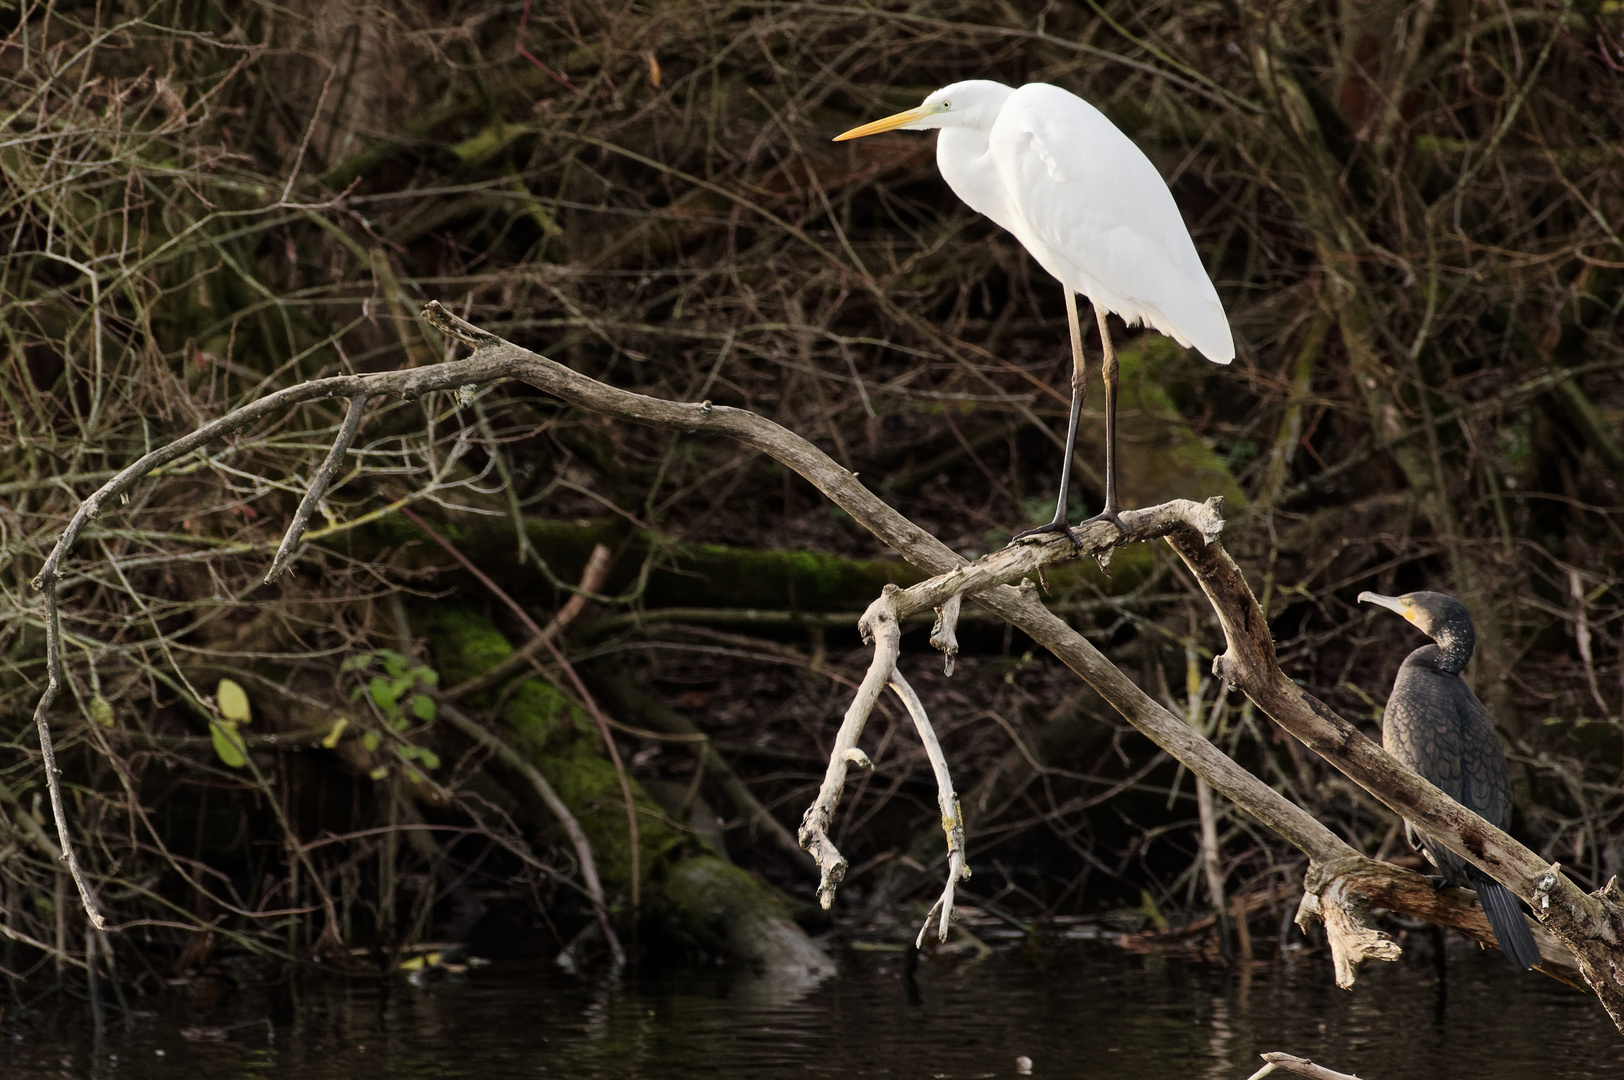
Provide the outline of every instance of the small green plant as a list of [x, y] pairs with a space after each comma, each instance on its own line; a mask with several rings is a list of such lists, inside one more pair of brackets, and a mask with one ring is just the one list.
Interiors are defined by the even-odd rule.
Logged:
[[218, 683], [215, 699], [218, 716], [209, 720], [214, 749], [223, 763], [232, 768], [242, 768], [247, 762], [247, 747], [238, 727], [251, 721], [251, 707], [246, 693], [239, 683], [224, 677]]
[[[438, 684], [438, 671], [423, 665], [413, 665], [408, 658], [392, 650], [384, 649], [347, 658], [340, 669], [344, 672], [366, 673], [378, 665], [382, 669], [350, 692], [350, 702], [359, 702], [364, 696], [371, 701], [389, 731], [397, 737], [391, 742], [395, 753], [406, 765], [408, 778], [414, 781], [423, 779], [416, 766], [431, 770], [439, 768], [440, 760], [432, 750], [409, 742], [406, 735], [415, 726], [432, 724], [436, 715], [436, 702], [426, 691]], [[369, 753], [377, 751], [385, 738], [377, 730], [367, 730], [361, 734], [362, 744]], [[372, 778], [381, 779], [388, 774], [389, 766], [383, 765], [372, 770]]]

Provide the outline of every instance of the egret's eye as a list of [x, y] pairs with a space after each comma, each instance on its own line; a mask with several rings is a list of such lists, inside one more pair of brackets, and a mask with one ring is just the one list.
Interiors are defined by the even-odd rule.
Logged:
[[949, 111], [951, 108], [951, 102], [945, 100], [940, 103], [939, 107], [940, 111]]

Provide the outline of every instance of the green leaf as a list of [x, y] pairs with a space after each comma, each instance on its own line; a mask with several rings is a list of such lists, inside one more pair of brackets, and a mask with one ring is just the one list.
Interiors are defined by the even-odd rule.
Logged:
[[440, 678], [438, 673], [434, 668], [424, 667], [413, 668], [412, 674], [419, 683], [429, 687], [438, 686]]
[[341, 664], [341, 672], [346, 673], [358, 670], [364, 670], [369, 667], [374, 658], [372, 653], [348, 656]]
[[335, 748], [350, 721], [348, 717], [341, 716], [336, 718], [330, 731], [321, 741], [322, 746], [329, 749]]
[[394, 748], [397, 755], [403, 760], [410, 761], [417, 757], [420, 751], [417, 747], [409, 745], [396, 744]]
[[426, 723], [431, 723], [435, 719], [436, 711], [435, 701], [426, 694], [417, 694], [410, 700], [410, 710], [417, 719]]
[[210, 720], [210, 727], [212, 740], [215, 751], [224, 764], [233, 768], [243, 767], [246, 763], [246, 746], [241, 735], [237, 732], [235, 724], [227, 722]]
[[114, 723], [114, 715], [113, 710], [109, 702], [98, 693], [89, 702], [89, 713], [92, 720], [102, 726], [111, 727]]
[[392, 650], [379, 650], [378, 655], [383, 660], [386, 673], [391, 676], [399, 678], [405, 672], [407, 664], [406, 658], [401, 654]]
[[398, 734], [404, 733], [411, 725], [410, 719], [403, 715], [396, 713], [387, 720], [388, 727]]
[[251, 710], [248, 697], [243, 688], [233, 680], [222, 678], [218, 684], [216, 694], [217, 705], [222, 716], [232, 724], [251, 722]]
[[349, 697], [349, 701], [353, 703], [357, 701], [362, 695], [366, 691], [366, 687], [356, 686], [350, 692]]
[[370, 753], [376, 751], [381, 741], [380, 736], [376, 733], [371, 731], [363, 732], [362, 739], [362, 744], [366, 751]]
[[423, 765], [430, 770], [434, 770], [439, 768], [441, 763], [437, 754], [426, 748], [419, 748], [418, 758]]
[[396, 709], [399, 691], [394, 688], [395, 682], [380, 676], [374, 676], [368, 684], [368, 691], [375, 704], [386, 712]]
[[389, 771], [388, 766], [379, 766], [369, 772], [369, 777], [375, 781], [384, 779], [388, 775]]

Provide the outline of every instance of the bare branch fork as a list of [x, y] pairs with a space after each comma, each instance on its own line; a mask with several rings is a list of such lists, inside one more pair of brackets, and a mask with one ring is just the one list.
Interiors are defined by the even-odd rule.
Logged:
[[1224, 628], [1228, 647], [1213, 663], [1214, 673], [1242, 691], [1280, 725], [1400, 815], [1417, 824], [1509, 888], [1534, 909], [1541, 923], [1574, 954], [1579, 971], [1617, 1024], [1624, 1031], [1624, 889], [1616, 876], [1594, 894], [1587, 894], [1562, 873], [1560, 864], [1548, 863], [1500, 829], [1494, 827], [1397, 762], [1340, 716], [1286, 676], [1280, 669], [1263, 614], [1234, 560], [1218, 545], [1200, 545], [1186, 535], [1174, 533], [1169, 541], [1199, 580]]
[[[1422, 899], [1436, 895], [1420, 876], [1363, 858], [1320, 822], [1224, 755], [1186, 722], [1160, 705], [1027, 590], [1006, 584], [1052, 560], [1075, 556], [1066, 539], [1012, 548], [971, 565], [858, 483], [853, 475], [807, 441], [751, 412], [711, 404], [670, 402], [615, 389], [469, 324], [432, 301], [422, 313], [430, 325], [474, 350], [465, 360], [395, 372], [330, 378], [288, 388], [243, 407], [140, 459], [86, 499], [34, 582], [46, 603], [49, 683], [36, 711], [62, 847], [71, 851], [50, 753], [47, 714], [62, 681], [56, 590], [67, 553], [91, 517], [150, 470], [298, 403], [333, 398], [409, 397], [514, 377], [568, 404], [620, 419], [672, 430], [724, 436], [772, 457], [814, 484], [826, 497], [911, 563], [939, 577], [884, 598], [886, 613], [869, 620], [877, 655], [835, 743], [842, 763], [831, 763], [832, 774], [863, 758], [856, 745], [860, 699], [873, 700], [891, 680], [898, 646], [883, 644], [896, 611], [943, 608], [943, 625], [935, 636], [952, 656], [952, 605], [966, 597], [1020, 629], [1063, 662], [1156, 744], [1310, 858], [1308, 887], [1321, 904], [1338, 902], [1334, 883], [1359, 877], [1358, 892], [1396, 910], [1421, 914], [1488, 937], [1481, 913]], [[1263, 615], [1235, 564], [1203, 522], [1182, 520], [1196, 504], [1170, 504], [1142, 512], [1168, 514], [1166, 537], [1200, 581], [1224, 626], [1229, 648], [1215, 666], [1219, 674], [1245, 691], [1268, 715], [1402, 815], [1482, 867], [1530, 904], [1564, 949], [1542, 946], [1546, 970], [1578, 958], [1579, 972], [1624, 1029], [1624, 892], [1616, 882], [1588, 895], [1553, 867], [1407, 770], [1280, 671]], [[1102, 539], [1092, 526], [1082, 534], [1085, 554], [1102, 540], [1119, 541], [1110, 526]], [[90, 890], [78, 879], [87, 911], [95, 912]]]
[[922, 702], [895, 665], [900, 652], [900, 619], [894, 603], [900, 588], [888, 584], [858, 623], [864, 642], [875, 646], [875, 656], [843, 719], [818, 796], [805, 813], [798, 835], [799, 843], [812, 855], [820, 870], [819, 901], [826, 910], [831, 906], [836, 887], [844, 877], [848, 864], [826, 833], [840, 797], [849, 766], [871, 767], [872, 762], [856, 743], [884, 687], [888, 684], [905, 706], [917, 729], [937, 782], [941, 823], [947, 840], [948, 874], [943, 893], [926, 917], [915, 943], [919, 945], [939, 913], [939, 939], [945, 940], [950, 924], [956, 882], [970, 875], [965, 860], [963, 818], [944, 755]]
[[275, 581], [291, 563], [313, 511], [318, 504], [359, 429], [360, 423], [370, 399], [364, 396], [357, 396], [351, 399], [348, 411], [338, 434], [327, 456], [314, 476], [285, 534], [270, 568], [263, 579], [265, 585]]
[[524, 364], [515, 357], [501, 357], [363, 376], [340, 376], [292, 386], [234, 410], [179, 439], [142, 456], [87, 497], [71, 519], [31, 584], [44, 600], [47, 681], [34, 713], [52, 810], [56, 823], [62, 860], [74, 882], [89, 921], [99, 930], [106, 925], [93, 891], [79, 865], [67, 823], [49, 721], [50, 710], [63, 685], [59, 592], [63, 564], [85, 528], [104, 508], [153, 471], [215, 441], [304, 402], [347, 397], [352, 403], [339, 435], [300, 506], [267, 579], [272, 580], [287, 565], [310, 516], [357, 431], [367, 401], [377, 397], [414, 398], [430, 392], [490, 382], [517, 374]]
[[867, 768], [871, 763], [856, 743], [887, 682], [907, 708], [919, 734], [936, 779], [942, 827], [947, 841], [948, 871], [944, 891], [927, 916], [915, 943], [919, 945], [934, 920], [940, 941], [947, 939], [957, 881], [970, 877], [964, 850], [964, 823], [947, 764], [923, 704], [896, 667], [902, 619], [931, 607], [938, 612], [930, 642], [944, 653], [947, 673], [951, 675], [957, 646], [956, 627], [963, 599], [1041, 571], [1044, 565], [1086, 557], [1105, 560], [1116, 546], [1163, 537], [1176, 527], [1193, 528], [1211, 542], [1222, 530], [1221, 499], [1202, 504], [1179, 500], [1147, 509], [1120, 513], [1121, 530], [1105, 521], [1091, 521], [1078, 529], [1078, 545], [1061, 536], [1010, 546], [905, 589], [888, 584], [858, 622], [864, 642], [875, 646], [874, 658], [842, 721], [818, 795], [803, 817], [798, 838], [820, 867], [819, 901], [827, 909], [849, 865], [826, 834], [852, 764]]

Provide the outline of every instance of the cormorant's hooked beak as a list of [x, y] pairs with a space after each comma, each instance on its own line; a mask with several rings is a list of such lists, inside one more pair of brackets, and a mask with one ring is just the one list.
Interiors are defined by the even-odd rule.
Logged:
[[851, 129], [835, 137], [832, 141], [846, 141], [892, 130], [927, 119], [942, 110], [940, 106], [922, 106], [918, 107]]
[[1413, 601], [1405, 597], [1396, 597], [1379, 594], [1369, 591], [1362, 591], [1357, 598], [1358, 602], [1369, 602], [1395, 612], [1414, 624], [1417, 620], [1418, 614]]

